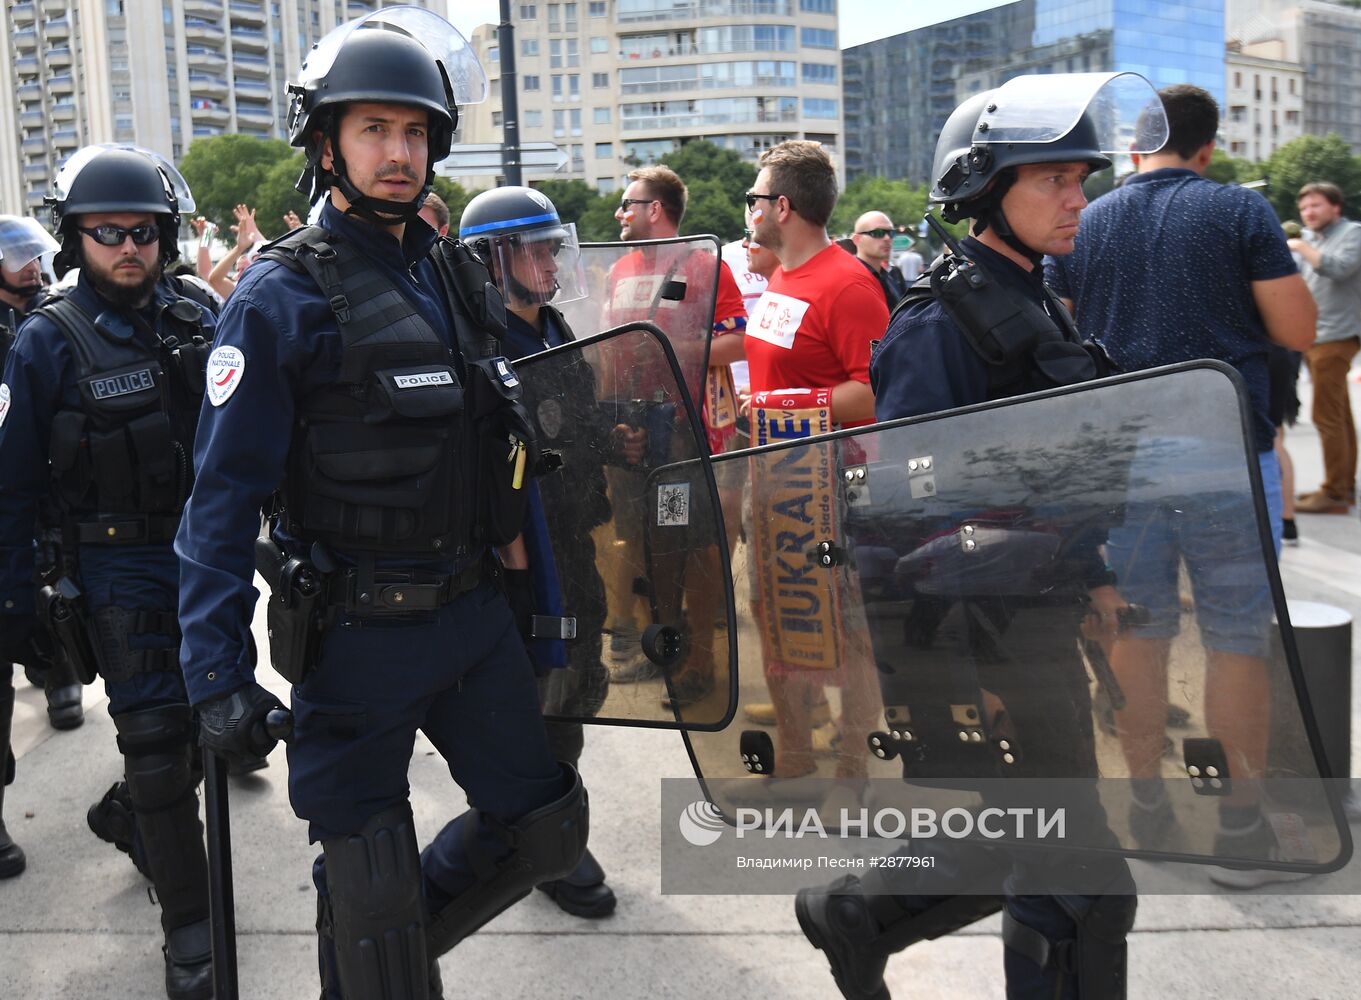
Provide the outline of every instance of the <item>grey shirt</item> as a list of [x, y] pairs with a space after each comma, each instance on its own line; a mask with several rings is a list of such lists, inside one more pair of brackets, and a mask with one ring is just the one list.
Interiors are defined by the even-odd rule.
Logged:
[[1317, 266], [1311, 267], [1306, 263], [1303, 268], [1305, 279], [1318, 307], [1316, 344], [1361, 336], [1361, 223], [1345, 219], [1335, 221], [1321, 233], [1310, 233], [1310, 242], [1322, 255]]

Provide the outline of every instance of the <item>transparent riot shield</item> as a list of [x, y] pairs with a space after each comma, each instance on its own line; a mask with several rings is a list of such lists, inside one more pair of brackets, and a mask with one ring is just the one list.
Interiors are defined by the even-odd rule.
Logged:
[[1068, 810], [1064, 848], [1303, 872], [1332, 870], [1350, 857], [1350, 842], [1326, 774], [1297, 663], [1236, 374], [1208, 361], [1029, 397], [713, 457], [716, 482], [743, 485], [742, 538], [733, 551], [740, 665], [737, 715], [722, 731], [686, 735], [706, 796], [731, 820], [738, 811], [845, 806], [910, 810], [925, 803], [968, 811], [1040, 805]]
[[549, 578], [549, 601], [530, 650], [539, 666], [553, 665], [547, 676], [546, 715], [562, 720], [672, 728], [720, 728], [730, 720], [736, 696], [731, 572], [717, 493], [708, 463], [697, 459], [707, 451], [698, 413], [682, 383], [677, 359], [661, 329], [645, 323], [635, 323], [518, 361], [515, 368], [524, 385], [523, 402], [536, 425], [545, 470], [534, 480], [526, 547], [540, 579]]
[[[643, 322], [655, 325], [670, 343], [691, 400], [701, 401], [707, 368], [709, 341], [712, 333], [720, 259], [718, 239], [709, 235], [656, 241], [582, 244], [580, 248], [586, 295], [559, 307], [577, 337], [583, 337], [630, 323]], [[643, 374], [624, 363], [612, 376], [624, 379], [617, 388], [607, 387], [608, 391], [639, 395], [634, 376]]]

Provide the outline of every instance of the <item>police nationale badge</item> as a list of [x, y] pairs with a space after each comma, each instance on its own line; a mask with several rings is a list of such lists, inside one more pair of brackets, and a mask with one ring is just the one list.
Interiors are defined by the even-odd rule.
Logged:
[[243, 352], [237, 348], [225, 345], [216, 347], [210, 355], [207, 364], [206, 378], [207, 382], [206, 389], [209, 399], [213, 406], [220, 406], [232, 396], [241, 382], [244, 373], [245, 359]]
[[539, 427], [546, 439], [556, 439], [563, 428], [564, 416], [562, 406], [558, 400], [552, 399], [545, 399], [538, 405], [537, 412]]

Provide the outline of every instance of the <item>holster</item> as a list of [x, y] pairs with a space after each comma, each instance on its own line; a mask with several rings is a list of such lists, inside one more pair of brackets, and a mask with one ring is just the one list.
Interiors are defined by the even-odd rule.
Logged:
[[38, 590], [38, 615], [40, 623], [60, 646], [82, 684], [92, 684], [98, 675], [97, 662], [83, 610], [82, 591], [70, 577], [63, 577], [54, 585], [45, 585]]
[[267, 603], [267, 627], [272, 667], [291, 684], [300, 685], [316, 666], [326, 611], [326, 577], [307, 560], [289, 556], [272, 538], [260, 537], [255, 542], [256, 568], [272, 590]]

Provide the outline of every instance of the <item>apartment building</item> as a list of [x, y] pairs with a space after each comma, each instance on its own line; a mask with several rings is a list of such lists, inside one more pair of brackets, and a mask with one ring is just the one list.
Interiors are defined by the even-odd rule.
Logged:
[[[582, 179], [604, 193], [616, 189], [633, 166], [654, 162], [687, 140], [705, 139], [754, 161], [762, 151], [790, 138], [808, 138], [827, 144], [840, 166], [842, 138], [839, 47], [835, 0], [583, 0], [579, 2], [517, 3], [512, 12], [515, 35], [521, 141], [555, 143], [568, 154], [567, 165], [557, 173], [526, 172], [525, 181], [554, 177]], [[489, 102], [469, 110], [461, 133], [464, 142], [501, 142], [500, 54], [495, 25], [474, 31], [473, 42], [492, 82]], [[467, 185], [488, 186], [496, 177], [462, 178]]]
[[1306, 81], [1303, 66], [1283, 59], [1285, 47], [1281, 40], [1270, 40], [1246, 45], [1232, 40], [1228, 45], [1225, 58], [1226, 86], [1226, 103], [1221, 123], [1222, 147], [1232, 157], [1261, 161], [1271, 156], [1277, 148], [1304, 134], [1304, 113]]
[[[179, 159], [194, 138], [225, 133], [285, 137], [285, 86], [311, 45], [336, 25], [387, 4], [354, 0], [22, 0], [0, 7], [0, 21], [9, 58], [0, 60], [0, 213], [29, 214], [39, 209], [61, 162], [80, 146], [98, 142], [135, 142]], [[445, 15], [448, 0], [430, 0], [423, 4]]]

